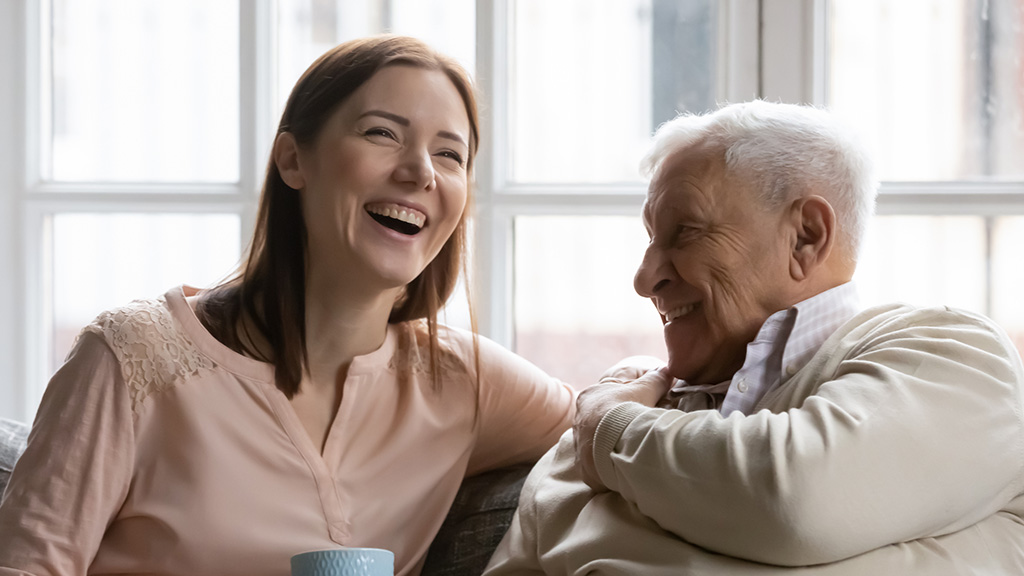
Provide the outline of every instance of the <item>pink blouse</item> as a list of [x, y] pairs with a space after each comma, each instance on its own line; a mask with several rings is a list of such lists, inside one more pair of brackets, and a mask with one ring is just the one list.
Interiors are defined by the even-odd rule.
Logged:
[[343, 400], [320, 454], [284, 395], [274, 385], [272, 366], [232, 352], [205, 330], [184, 298], [196, 291], [182, 286], [157, 300], [139, 301], [104, 314], [86, 328], [64, 366], [53, 376], [38, 412], [25, 454], [16, 466], [0, 510], [0, 574], [142, 574], [231, 576], [288, 575], [290, 556], [303, 551], [344, 546], [382, 547], [394, 552], [397, 575], [418, 575], [430, 542], [440, 526], [464, 476], [541, 456], [571, 424], [575, 404], [572, 389], [487, 339], [479, 338], [479, 379], [471, 333], [441, 327], [443, 382], [436, 388], [430, 383], [426, 350], [413, 324], [391, 325], [381, 348], [351, 362]]

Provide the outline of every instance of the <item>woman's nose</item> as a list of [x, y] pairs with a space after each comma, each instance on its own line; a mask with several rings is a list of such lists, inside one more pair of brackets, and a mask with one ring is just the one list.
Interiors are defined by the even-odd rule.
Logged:
[[641, 297], [652, 298], [665, 286], [671, 282], [670, 268], [662, 250], [656, 245], [652, 243], [647, 249], [634, 277], [634, 289]]
[[395, 171], [394, 176], [398, 182], [414, 184], [416, 189], [433, 189], [436, 185], [435, 173], [429, 152], [424, 149], [418, 149], [413, 147], [405, 150]]

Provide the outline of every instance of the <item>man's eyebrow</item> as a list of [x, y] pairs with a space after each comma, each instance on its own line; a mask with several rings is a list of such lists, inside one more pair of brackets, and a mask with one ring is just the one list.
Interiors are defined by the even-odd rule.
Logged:
[[[406, 127], [412, 125], [409, 119], [399, 115], [381, 110], [373, 109], [360, 114], [359, 119], [369, 116], [378, 116], [395, 122]], [[465, 146], [468, 146], [463, 138], [457, 134], [449, 131], [438, 131], [438, 136], [455, 141]]]

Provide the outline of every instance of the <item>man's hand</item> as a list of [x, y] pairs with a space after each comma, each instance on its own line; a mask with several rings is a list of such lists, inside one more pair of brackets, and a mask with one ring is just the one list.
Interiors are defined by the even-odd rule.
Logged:
[[649, 371], [666, 365], [664, 361], [652, 356], [636, 355], [625, 358], [604, 372], [598, 380], [599, 384], [610, 380], [622, 383], [636, 380]]
[[662, 367], [649, 370], [636, 380], [624, 381], [615, 377], [617, 375], [627, 375], [626, 371], [612, 368], [601, 381], [584, 389], [578, 396], [576, 414], [573, 428], [576, 459], [576, 465], [584, 482], [596, 492], [608, 490], [599, 477], [595, 466], [593, 450], [594, 436], [598, 425], [606, 413], [616, 406], [625, 402], [637, 402], [653, 408], [672, 386], [674, 380]]

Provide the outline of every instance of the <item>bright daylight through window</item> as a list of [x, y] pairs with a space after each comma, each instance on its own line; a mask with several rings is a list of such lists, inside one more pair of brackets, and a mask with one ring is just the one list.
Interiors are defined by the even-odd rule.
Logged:
[[1021, 240], [1024, 220], [1000, 207], [987, 207], [970, 195], [1000, 193], [1006, 196], [1002, 201], [1021, 203], [1024, 162], [1024, 2], [1013, 0], [900, 0], [832, 0], [829, 4], [828, 104], [860, 128], [878, 159], [880, 176], [891, 191], [945, 192], [947, 197], [966, 189], [958, 206], [938, 206], [945, 199], [907, 194], [899, 210], [886, 210], [885, 197], [873, 226], [858, 277], [869, 302], [901, 300], [918, 303], [947, 304], [985, 313], [1001, 324], [1024, 350], [1024, 303], [1019, 296]]
[[[659, 318], [651, 305], [633, 292], [632, 279], [648, 239], [638, 216], [647, 187], [637, 167], [655, 128], [678, 113], [707, 111], [720, 103], [759, 96], [830, 106], [860, 128], [878, 159], [883, 188], [857, 278], [867, 302], [894, 300], [955, 305], [991, 315], [1024, 347], [1024, 267], [1019, 265], [1024, 226], [1024, 0], [749, 0], [175, 0], [13, 0], [1, 8], [16, 24], [3, 24], [9, 40], [24, 48], [3, 53], [4, 78], [25, 78], [12, 105], [26, 121], [0, 137], [12, 155], [1, 171], [11, 210], [1, 217], [0, 264], [10, 267], [8, 323], [0, 334], [1, 354], [0, 416], [29, 419], [51, 372], [60, 365], [78, 330], [100, 311], [137, 298], [158, 296], [175, 284], [211, 285], [233, 269], [245, 247], [271, 140], [288, 91], [309, 62], [340, 41], [386, 31], [419, 36], [472, 69], [480, 90], [484, 143], [476, 167], [473, 266], [474, 303], [483, 333], [575, 386], [589, 385], [608, 366], [628, 354], [664, 355]], [[466, 301], [459, 290], [448, 320], [467, 326]]]

